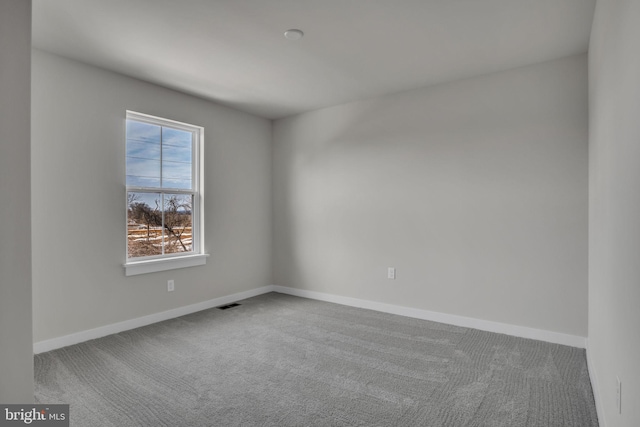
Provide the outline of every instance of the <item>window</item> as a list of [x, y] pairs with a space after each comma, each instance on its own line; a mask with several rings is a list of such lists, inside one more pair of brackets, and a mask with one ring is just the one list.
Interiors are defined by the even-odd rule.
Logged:
[[207, 260], [203, 250], [200, 169], [199, 161], [204, 128], [129, 111], [126, 120], [126, 130], [127, 260], [125, 264], [126, 275], [131, 275], [204, 264]]

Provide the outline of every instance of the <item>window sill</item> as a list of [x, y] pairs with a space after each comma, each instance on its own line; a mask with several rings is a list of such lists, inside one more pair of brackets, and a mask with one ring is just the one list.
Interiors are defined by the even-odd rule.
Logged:
[[202, 265], [206, 265], [206, 260], [209, 254], [198, 254], [194, 255], [191, 255], [169, 258], [129, 262], [124, 264], [125, 272], [125, 276], [130, 276], [155, 272], [184, 268]]

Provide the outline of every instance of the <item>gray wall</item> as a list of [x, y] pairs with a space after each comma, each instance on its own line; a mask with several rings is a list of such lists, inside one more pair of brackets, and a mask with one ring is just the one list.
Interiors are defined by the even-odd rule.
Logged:
[[[587, 118], [587, 57], [578, 56], [457, 82], [329, 108], [276, 121], [274, 125], [273, 175], [274, 207], [274, 284], [582, 336], [587, 336]], [[397, 280], [386, 280], [386, 268], [397, 267]]]
[[32, 304], [31, 264], [30, 192], [30, 76], [31, 50], [31, 1], [0, 0], [0, 403], [29, 403], [33, 401]]
[[[36, 50], [33, 54], [32, 111], [32, 190], [34, 337], [36, 342], [167, 310], [267, 285], [271, 283], [271, 200], [270, 196], [271, 122], [196, 98]], [[124, 118], [126, 109], [199, 125], [205, 127], [205, 178], [204, 182], [206, 251], [211, 254], [205, 266], [127, 277], [122, 266], [125, 259], [125, 169]], [[176, 291], [167, 293], [167, 279], [175, 279]]]
[[[589, 55], [590, 138], [589, 143], [590, 206], [589, 247], [589, 331], [588, 358], [592, 367], [591, 373], [600, 395], [601, 424], [608, 427], [627, 426], [640, 426], [640, 294], [640, 132], [640, 14], [640, 3], [636, 0], [598, 0], [591, 37]], [[622, 382], [622, 415], [618, 414], [616, 403], [616, 375]]]

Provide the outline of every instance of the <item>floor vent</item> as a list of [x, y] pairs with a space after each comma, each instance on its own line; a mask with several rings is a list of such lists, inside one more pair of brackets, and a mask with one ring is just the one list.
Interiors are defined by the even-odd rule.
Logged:
[[242, 305], [237, 303], [232, 303], [230, 304], [229, 304], [217, 307], [217, 308], [221, 310], [225, 310], [227, 309], [236, 307]]

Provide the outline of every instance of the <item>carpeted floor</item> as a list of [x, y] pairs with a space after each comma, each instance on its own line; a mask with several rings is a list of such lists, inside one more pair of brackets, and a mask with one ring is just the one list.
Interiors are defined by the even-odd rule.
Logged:
[[70, 403], [71, 426], [83, 427], [104, 426], [456, 426], [565, 426], [586, 427], [598, 425], [584, 350], [284, 295], [271, 293], [241, 301], [241, 305], [227, 310], [212, 309], [35, 356], [36, 402], [41, 403]]

